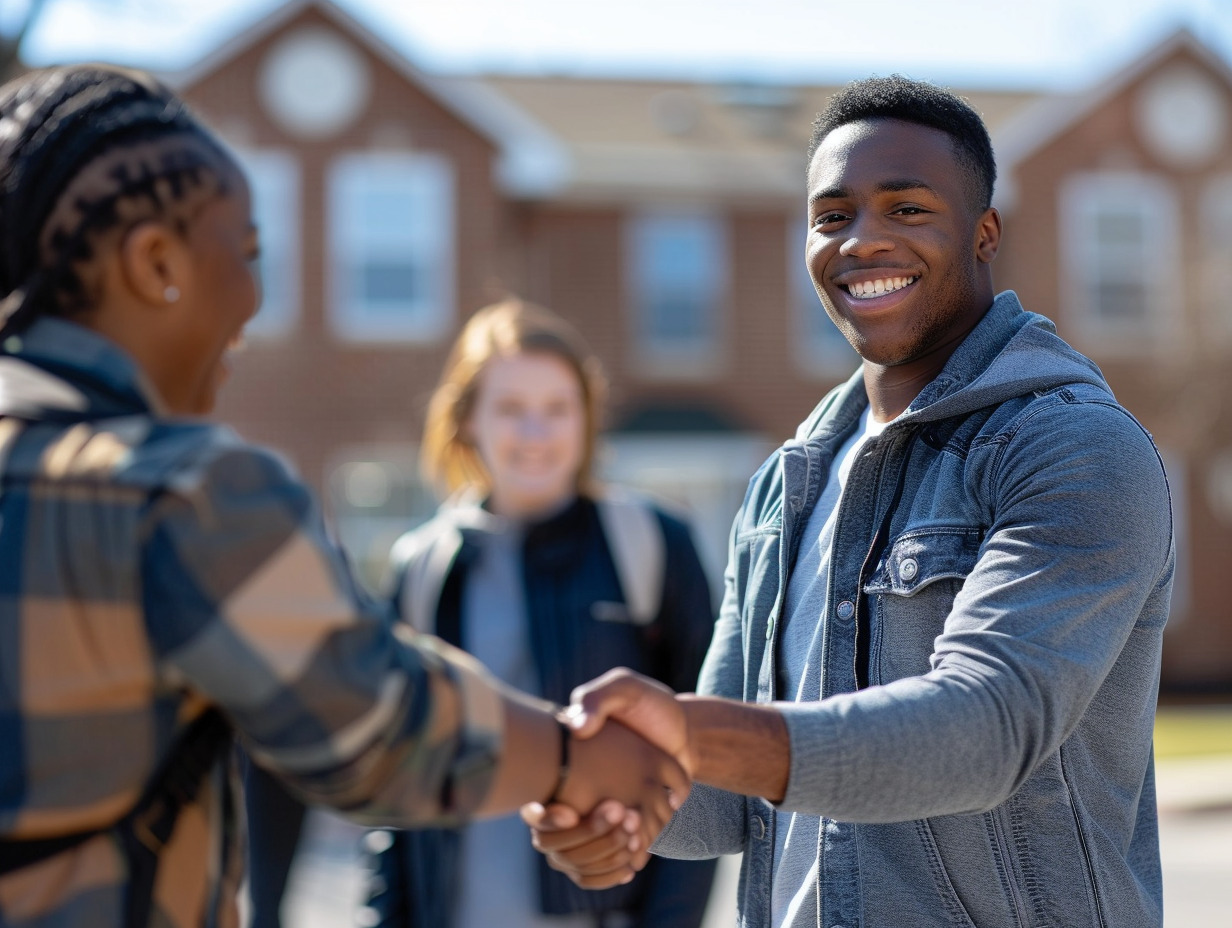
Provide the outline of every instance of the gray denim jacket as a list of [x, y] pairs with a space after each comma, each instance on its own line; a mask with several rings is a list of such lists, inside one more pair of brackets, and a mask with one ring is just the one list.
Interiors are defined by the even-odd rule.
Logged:
[[[1151, 746], [1163, 627], [1167, 616], [1174, 560], [1169, 492], [1159, 457], [1148, 434], [1116, 401], [1095, 365], [1063, 342], [1048, 319], [1024, 311], [1012, 292], [1005, 292], [904, 414], [866, 445], [852, 468], [837, 516], [823, 648], [821, 702], [780, 702], [791, 738], [791, 774], [781, 809], [826, 816], [818, 851], [821, 910], [806, 923], [829, 928], [1159, 926], [1163, 917]], [[774, 701], [780, 610], [802, 533], [837, 449], [868, 403], [859, 372], [825, 398], [799, 431], [755, 473], [732, 530], [725, 598], [698, 691], [758, 702]], [[745, 851], [739, 890], [742, 927], [769, 926], [774, 806], [707, 787], [697, 787], [654, 847], [665, 856], [700, 857]], [[865, 626], [868, 686], [857, 689], [857, 628]]]

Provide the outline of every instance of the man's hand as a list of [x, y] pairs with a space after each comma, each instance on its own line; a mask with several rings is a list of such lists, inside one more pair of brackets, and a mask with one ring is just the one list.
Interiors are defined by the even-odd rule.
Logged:
[[685, 713], [672, 691], [665, 685], [624, 668], [616, 668], [574, 690], [567, 717], [578, 739], [589, 739], [601, 730], [608, 719], [617, 720], [665, 752], [676, 758], [691, 779], [696, 771], [696, 759], [689, 743], [689, 732]]
[[791, 741], [785, 718], [774, 704], [762, 705], [715, 697], [700, 697], [693, 694], [674, 695], [667, 687], [620, 667], [574, 690], [568, 716], [578, 738], [588, 738], [609, 719], [621, 722], [678, 760], [691, 780], [733, 792], [780, 802], [786, 794], [791, 762]]
[[[598, 782], [576, 779], [591, 791], [578, 798], [570, 794], [576, 778], [571, 774], [560, 797], [563, 804], [543, 805], [536, 803], [522, 807], [522, 818], [531, 827], [533, 845], [547, 856], [550, 865], [586, 889], [602, 889], [628, 882], [649, 861], [649, 847], [688, 793], [673, 788], [665, 812], [663, 802], [627, 800], [619, 787], [604, 792]], [[573, 750], [580, 756], [589, 746], [615, 733], [632, 731], [680, 762], [682, 775], [688, 780], [692, 766], [684, 714], [670, 688], [620, 667], [574, 690], [566, 717], [574, 732]], [[592, 808], [591, 795], [597, 793], [605, 801], [583, 816], [577, 810]]]
[[545, 855], [550, 866], [568, 876], [579, 886], [589, 889], [605, 889], [628, 882], [647, 864], [650, 854], [640, 835], [640, 814], [613, 800], [605, 800], [584, 818], [567, 806], [553, 804], [546, 807], [538, 803], [528, 804], [521, 809], [522, 818], [531, 829], [533, 846]]
[[640, 812], [636, 833], [640, 850], [648, 847], [687, 796], [691, 785], [687, 772], [669, 755], [615, 719], [605, 724], [592, 724], [586, 735], [573, 738], [570, 750], [569, 772], [556, 798], [561, 804], [584, 813], [592, 811], [601, 800], [611, 799]]

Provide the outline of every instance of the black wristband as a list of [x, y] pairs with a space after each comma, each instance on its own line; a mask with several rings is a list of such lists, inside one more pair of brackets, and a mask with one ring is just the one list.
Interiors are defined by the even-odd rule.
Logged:
[[571, 731], [569, 726], [556, 715], [555, 720], [559, 729], [560, 737], [560, 745], [558, 775], [556, 783], [548, 801], [550, 803], [559, 801], [570, 771], [570, 753]]

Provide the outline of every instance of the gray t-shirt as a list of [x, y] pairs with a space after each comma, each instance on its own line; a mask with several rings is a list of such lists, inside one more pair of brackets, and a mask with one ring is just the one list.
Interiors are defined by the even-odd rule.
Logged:
[[[779, 646], [777, 683], [780, 698], [814, 702], [820, 698], [820, 655], [822, 620], [826, 610], [834, 522], [843, 488], [855, 457], [865, 442], [883, 431], [887, 423], [875, 422], [866, 408], [858, 429], [838, 450], [826, 484], [808, 519], [786, 593], [783, 614], [787, 616]], [[776, 839], [774, 857], [771, 924], [776, 928], [817, 925], [818, 900], [817, 894], [821, 817], [799, 813], [777, 812], [776, 817]]]
[[[466, 647], [499, 678], [523, 691], [537, 692], [539, 686], [532, 653], [521, 570], [522, 527], [492, 516], [489, 534], [475, 535], [480, 550], [468, 573], [462, 597], [462, 620]], [[463, 836], [458, 928], [590, 928], [595, 923], [590, 915], [546, 916], [539, 913], [538, 854], [531, 845], [527, 826], [515, 815], [475, 823], [467, 827]]]

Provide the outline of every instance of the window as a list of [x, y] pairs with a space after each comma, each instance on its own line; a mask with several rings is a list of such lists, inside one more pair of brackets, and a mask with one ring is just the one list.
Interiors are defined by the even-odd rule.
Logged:
[[1225, 175], [1210, 182], [1202, 198], [1202, 237], [1203, 249], [1201, 254], [1204, 321], [1204, 331], [1225, 342], [1232, 337], [1232, 175]]
[[804, 249], [807, 227], [796, 221], [790, 219], [787, 223], [787, 273], [789, 309], [789, 328], [790, 351], [799, 368], [807, 373], [833, 377], [847, 377], [862, 361], [830, 318], [820, 300], [804, 259]]
[[718, 359], [723, 313], [727, 289], [727, 250], [725, 233], [721, 221], [711, 216], [658, 214], [635, 217], [628, 226], [629, 277], [632, 289], [636, 348], [642, 361], [658, 375], [693, 376], [710, 373]]
[[262, 299], [260, 310], [245, 328], [246, 337], [271, 338], [284, 335], [293, 329], [299, 315], [300, 285], [299, 232], [300, 226], [299, 203], [300, 179], [299, 165], [290, 153], [272, 150], [240, 151], [240, 160], [250, 181], [253, 218], [258, 228], [261, 253], [259, 265]]
[[1075, 174], [1061, 188], [1062, 295], [1076, 326], [1101, 336], [1153, 336], [1167, 333], [1167, 323], [1179, 314], [1181, 276], [1178, 272], [1179, 217], [1176, 197], [1166, 180], [1153, 175], [1125, 173]]
[[328, 181], [328, 233], [331, 257], [331, 324], [340, 337], [358, 341], [435, 341], [447, 332], [452, 322], [454, 293], [453, 175], [448, 163], [440, 157], [421, 154], [359, 154], [341, 157], [331, 168]]

